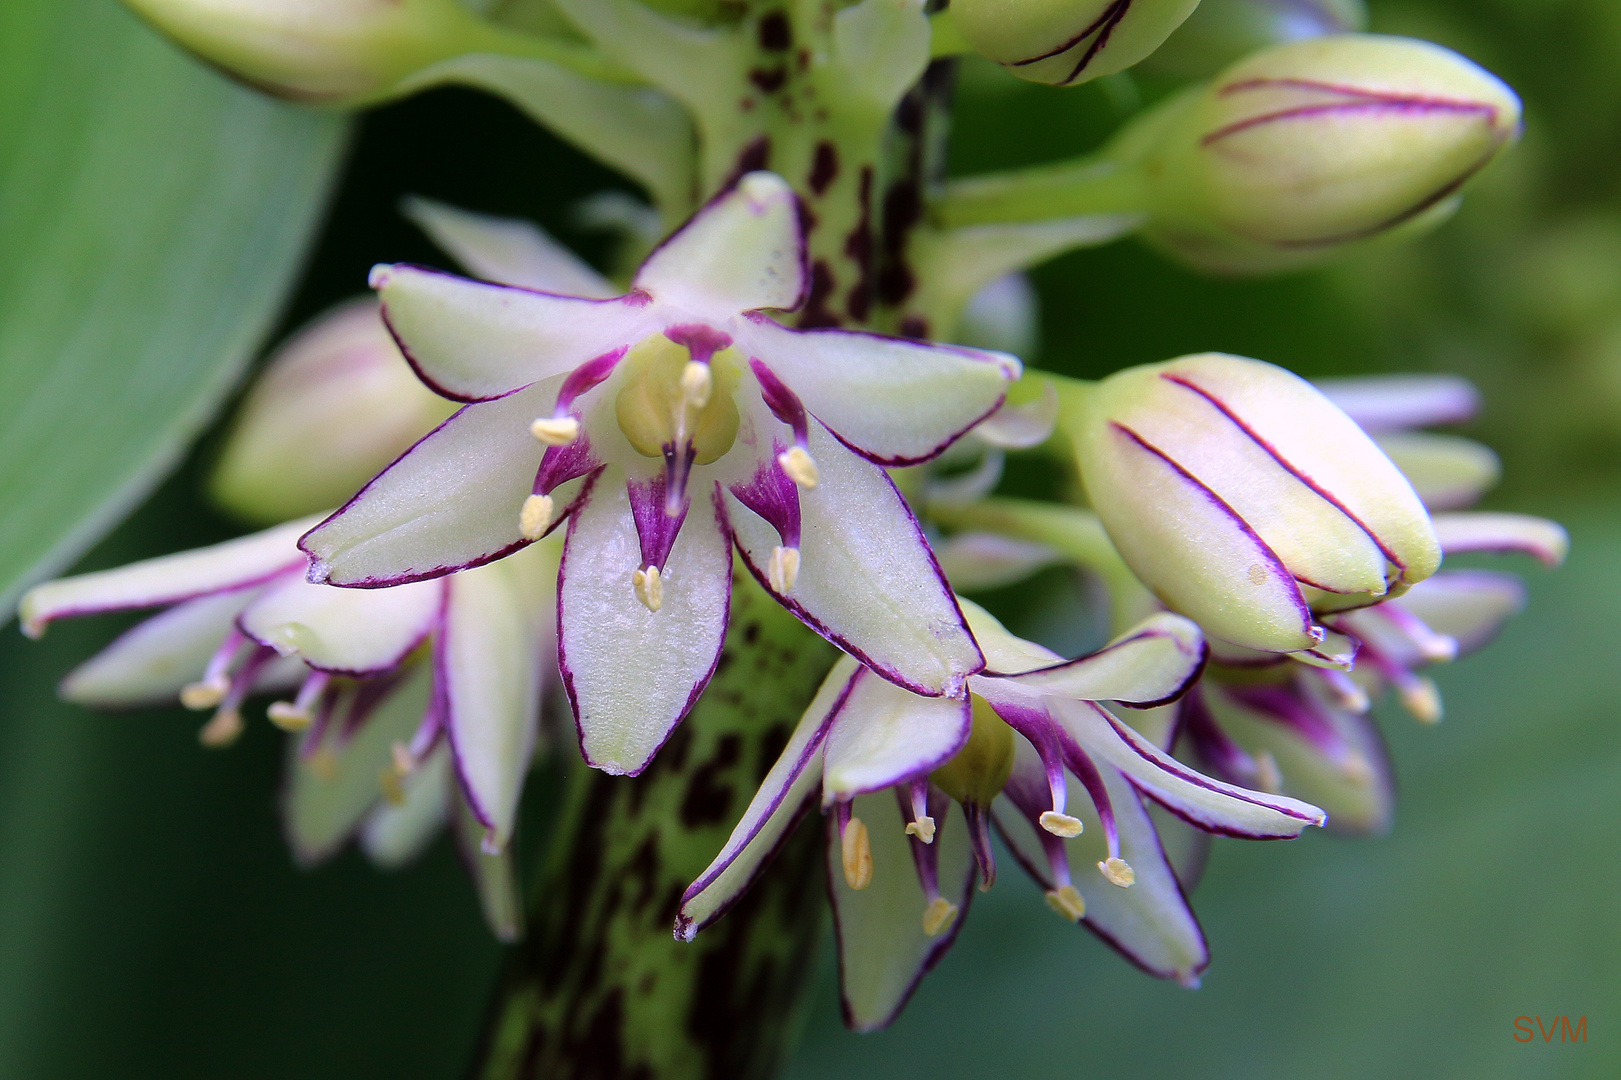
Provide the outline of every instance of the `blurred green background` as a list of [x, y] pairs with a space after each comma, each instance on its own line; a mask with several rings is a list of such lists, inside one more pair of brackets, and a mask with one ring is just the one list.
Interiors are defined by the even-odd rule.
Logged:
[[[1439, 672], [1449, 717], [1437, 730], [1387, 718], [1403, 796], [1394, 836], [1356, 842], [1316, 834], [1291, 844], [1222, 843], [1195, 901], [1215, 955], [1203, 989], [1193, 993], [1143, 977], [1091, 937], [1059, 922], [1015, 873], [977, 902], [959, 944], [890, 1032], [858, 1038], [841, 1030], [829, 957], [789, 1077], [1054, 1077], [1470, 1080], [1621, 1077], [1621, 723], [1621, 618], [1621, 8], [1614, 0], [1393, 0], [1375, 5], [1374, 28], [1418, 33], [1461, 49], [1515, 84], [1527, 101], [1526, 141], [1474, 189], [1459, 219], [1419, 245], [1370, 254], [1328, 271], [1261, 283], [1217, 283], [1184, 275], [1131, 244], [1070, 255], [1035, 273], [1045, 304], [1041, 365], [1083, 376], [1198, 349], [1244, 352], [1314, 375], [1415, 369], [1464, 372], [1486, 389], [1488, 409], [1471, 430], [1504, 453], [1507, 479], [1489, 504], [1551, 515], [1571, 526], [1573, 557], [1557, 574], [1526, 565], [1532, 606], [1489, 651]], [[195, 717], [168, 710], [97, 716], [55, 702], [54, 681], [122, 626], [114, 619], [60, 625], [40, 644], [0, 634], [0, 1080], [84, 1077], [459, 1077], [500, 960], [448, 844], [399, 874], [376, 873], [351, 853], [312, 873], [293, 869], [275, 820], [281, 738], [262, 725], [224, 754], [198, 750]], [[569, 207], [615, 181], [487, 98], [443, 91], [366, 116], [355, 131], [330, 215], [282, 317], [280, 333], [361, 287], [371, 262], [436, 256], [393, 212], [399, 195], [412, 191], [489, 212], [531, 216], [592, 257], [607, 240], [576, 228]], [[236, 174], [267, 177], [275, 138], [300, 137], [335, 154], [337, 127], [280, 109], [246, 119], [230, 110], [260, 107], [149, 38], [107, 0], [62, 0], [84, 21], [70, 51], [88, 71], [100, 55], [139, 53], [145, 80], [180, 79], [167, 102], [192, 124], [163, 124], [84, 200], [114, 222], [190, 146], [231, 154]], [[1085, 151], [1117, 122], [1122, 92], [1040, 90], [970, 69], [963, 72], [954, 167], [963, 172]], [[214, 442], [206, 433], [182, 468], [80, 564], [93, 569], [226, 537], [236, 530], [195, 495]], [[1588, 1017], [1586, 1044], [1514, 1042], [1515, 1016]], [[27, 164], [6, 149], [17, 72], [0, 67], [0, 195]], [[246, 351], [224, 337], [199, 348], [223, 386]], [[40, 210], [0, 198], [0, 238]], [[275, 211], [284, 223], [319, 206], [320, 184], [306, 179], [303, 200]], [[140, 311], [106, 312], [113, 341], [140, 331]], [[0, 30], [52, 29], [19, 16], [35, 0], [15, 0]], [[70, 164], [80, 120], [55, 125]], [[65, 285], [99, 297], [89, 268]], [[16, 249], [0, 252], [4, 273], [18, 274]], [[184, 275], [181, 261], [144, 271]]]

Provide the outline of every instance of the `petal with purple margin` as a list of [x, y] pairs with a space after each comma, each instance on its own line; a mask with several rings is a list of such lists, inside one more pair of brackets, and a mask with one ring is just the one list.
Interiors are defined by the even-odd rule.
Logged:
[[1503, 572], [1479, 569], [1444, 570], [1417, 585], [1395, 603], [1413, 614], [1432, 630], [1456, 640], [1460, 656], [1477, 650], [1494, 638], [1506, 620], [1521, 610], [1526, 602], [1525, 586], [1517, 576]]
[[1471, 552], [1522, 553], [1531, 555], [1548, 566], [1559, 566], [1568, 554], [1569, 540], [1566, 530], [1554, 521], [1528, 515], [1496, 512], [1466, 512], [1435, 515], [1434, 526], [1444, 551], [1449, 555]]
[[753, 317], [736, 328], [737, 347], [766, 366], [839, 440], [873, 461], [891, 466], [927, 461], [1000, 407], [1009, 385], [1021, 372], [1019, 360], [1009, 355], [836, 329], [790, 330], [762, 317]]
[[447, 821], [454, 782], [450, 748], [441, 741], [401, 782], [403, 801], [397, 805], [384, 800], [371, 811], [360, 831], [359, 842], [368, 859], [382, 869], [400, 869], [420, 856]]
[[855, 675], [848, 696], [838, 710], [825, 744], [823, 774], [823, 805], [895, 785], [938, 768], [958, 752], [968, 738], [971, 716], [968, 698], [922, 697], [888, 682], [863, 669]]
[[1465, 422], [1474, 416], [1480, 405], [1480, 394], [1470, 381], [1459, 376], [1440, 374], [1409, 374], [1320, 380], [1315, 384], [1318, 390], [1367, 432], [1379, 433]]
[[523, 936], [523, 905], [511, 848], [507, 847], [493, 853], [485, 849], [481, 835], [483, 823], [465, 799], [456, 796], [452, 817], [453, 830], [459, 855], [473, 880], [485, 922], [497, 939], [505, 944], [517, 941]]
[[478, 401], [501, 397], [529, 384], [563, 374], [597, 356], [635, 343], [659, 328], [645, 294], [635, 293], [605, 301], [479, 282], [433, 270], [402, 264], [375, 266], [369, 281], [382, 300], [383, 316], [407, 360], [427, 386], [453, 400]]
[[822, 775], [822, 749], [827, 732], [850, 690], [852, 679], [863, 670], [852, 657], [841, 657], [822, 684], [786, 746], [761, 785], [718, 856], [686, 892], [674, 926], [676, 939], [688, 942], [727, 911], [758, 876], [778, 850], [809, 801]]
[[384, 590], [346, 590], [311, 584], [299, 577], [290, 577], [272, 585], [246, 606], [237, 622], [243, 633], [284, 656], [297, 655], [311, 667], [336, 674], [359, 676], [378, 674], [397, 665], [426, 638], [438, 619], [443, 600], [443, 585], [438, 582], [418, 582]]
[[637, 597], [631, 576], [641, 565], [641, 548], [621, 473], [614, 467], [600, 478], [588, 503], [570, 524], [559, 580], [560, 659], [564, 683], [573, 706], [586, 761], [612, 774], [639, 774], [694, 703], [713, 673], [725, 636], [732, 578], [729, 535], [710, 491], [694, 492], [694, 503], [668, 557], [662, 580], [662, 607], [652, 612]]
[[934, 845], [938, 850], [938, 876], [942, 894], [959, 909], [954, 921], [935, 937], [924, 932], [923, 917], [929, 901], [919, 881], [910, 846], [917, 842], [904, 834], [904, 823], [892, 793], [884, 791], [856, 798], [853, 813], [868, 824], [874, 869], [871, 885], [862, 890], [851, 890], [840, 871], [840, 844], [833, 817], [828, 817], [828, 879], [835, 919], [845, 1022], [856, 1031], [877, 1031], [893, 1021], [923, 977], [950, 948], [967, 915], [976, 875], [962, 808], [952, 802], [945, 817], [938, 819]]
[[[1072, 660], [988, 672], [976, 678], [998, 677], [1033, 692], [1086, 700], [1113, 700], [1143, 708], [1163, 704], [1180, 696], [1203, 669], [1207, 649], [1198, 626], [1183, 617], [1161, 612], [1136, 625], [1094, 653]], [[989, 633], [965, 604], [971, 628], [992, 662], [986, 640]]]
[[[772, 594], [806, 624], [898, 685], [929, 696], [958, 694], [966, 677], [982, 669], [984, 663], [910, 509], [882, 470], [843, 448], [819, 425], [811, 425], [809, 446], [822, 474], [816, 487], [801, 492], [801, 561], [797, 581], [786, 595]], [[726, 494], [728, 513], [745, 563], [761, 585], [770, 591], [768, 568], [771, 554], [780, 541], [774, 528]]]

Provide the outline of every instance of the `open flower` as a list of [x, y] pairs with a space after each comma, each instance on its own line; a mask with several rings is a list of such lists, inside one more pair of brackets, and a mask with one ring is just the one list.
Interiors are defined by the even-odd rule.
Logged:
[[1368, 605], [1404, 591], [1436, 571], [1441, 551], [1428, 514], [1407, 479], [1361, 428], [1310, 384], [1277, 366], [1224, 354], [1204, 354], [1121, 371], [1091, 389], [1072, 431], [1086, 492], [1122, 558], [1168, 607], [1196, 620], [1210, 635], [1250, 648], [1281, 653], [1312, 649], [1326, 640], [1320, 613]]
[[[987, 671], [969, 678], [969, 700], [920, 697], [879, 679], [848, 657], [836, 665], [717, 859], [684, 895], [675, 935], [688, 941], [725, 912], [763, 868], [818, 788], [829, 820], [829, 888], [838, 923], [846, 1019], [860, 1030], [885, 1026], [895, 1016], [918, 981], [952, 943], [977, 879], [988, 889], [996, 874], [989, 833], [993, 817], [1058, 914], [1085, 923], [1151, 973], [1192, 982], [1208, 961], [1205, 945], [1142, 802], [1143, 795], [1207, 832], [1262, 838], [1291, 837], [1324, 819], [1321, 810], [1294, 800], [1245, 790], [1210, 779], [1176, 761], [1110, 712], [1104, 702], [1147, 708], [1174, 699], [1198, 676], [1206, 653], [1196, 626], [1176, 615], [1157, 614], [1094, 654], [1071, 661], [1008, 633], [990, 614], [964, 600], [963, 607], [987, 660]], [[1071, 791], [1085, 793], [1080, 806], [1070, 803]]]
[[[308, 518], [218, 545], [40, 585], [25, 596], [20, 610], [24, 633], [38, 637], [58, 617], [163, 607], [66, 676], [61, 693], [70, 700], [92, 706], [133, 706], [171, 701], [214, 713], [199, 734], [205, 746], [224, 746], [242, 734], [244, 701], [255, 692], [297, 691], [268, 708], [271, 721], [301, 736], [292, 756], [285, 816], [290, 841], [301, 862], [315, 862], [337, 850], [358, 828], [382, 861], [403, 861], [449, 813], [451, 773], [460, 794], [463, 836], [482, 833], [481, 852], [494, 856], [503, 852], [514, 828], [521, 785], [536, 743], [540, 696], [548, 675], [552, 633], [550, 604], [557, 559], [551, 544], [501, 563], [432, 581], [375, 591], [338, 590], [306, 582], [307, 558], [295, 543], [314, 521]], [[468, 850], [481, 879], [507, 874]]]
[[379, 267], [373, 274], [390, 328], [423, 379], [445, 396], [470, 402], [300, 542], [313, 557], [310, 580], [373, 588], [427, 579], [509, 555], [570, 518], [559, 588], [560, 663], [588, 762], [610, 772], [635, 774], [644, 767], [702, 690], [717, 662], [728, 616], [733, 542], [753, 575], [800, 618], [888, 679], [927, 695], [954, 695], [984, 663], [913, 517], [881, 466], [926, 461], [996, 408], [1020, 366], [1012, 356], [843, 331], [787, 329], [763, 312], [801, 304], [808, 283], [796, 198], [780, 177], [751, 172], [654, 252], [625, 295], [603, 301], [480, 283], [406, 266]]

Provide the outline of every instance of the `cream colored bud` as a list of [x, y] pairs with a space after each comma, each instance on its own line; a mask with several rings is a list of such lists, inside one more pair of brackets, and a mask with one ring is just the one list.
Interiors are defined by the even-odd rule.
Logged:
[[1141, 167], [1151, 216], [1143, 236], [1182, 261], [1217, 274], [1263, 274], [1309, 265], [1363, 240], [1424, 230], [1451, 214], [1458, 190], [1518, 136], [1522, 108], [1511, 88], [1459, 54], [1428, 42], [1389, 36], [1341, 34], [1285, 44], [1264, 50], [1227, 69], [1209, 84], [1175, 97], [1128, 126], [1110, 153]]
[[1197, 0], [956, 0], [949, 7], [960, 34], [976, 51], [997, 62], [1019, 78], [1054, 85], [1074, 85], [1130, 67], [1157, 49], [1199, 4]]
[[341, 505], [373, 476], [444, 419], [457, 407], [426, 388], [407, 364], [381, 320], [376, 301], [367, 296], [347, 302], [318, 317], [277, 350], [238, 411], [209, 484], [213, 498], [232, 513], [253, 522], [278, 522]]

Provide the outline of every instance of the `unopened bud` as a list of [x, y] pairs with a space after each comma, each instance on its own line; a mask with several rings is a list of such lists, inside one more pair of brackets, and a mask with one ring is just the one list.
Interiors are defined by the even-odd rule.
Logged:
[[406, 77], [441, 60], [477, 50], [493, 32], [456, 0], [125, 0], [131, 8], [186, 49], [241, 81], [279, 97], [316, 102], [348, 103], [380, 94]]
[[1021, 79], [1056, 85], [1073, 85], [1128, 68], [1156, 50], [1198, 5], [1197, 0], [957, 0], [949, 7], [960, 34], [976, 51], [997, 62]]
[[1459, 188], [1517, 137], [1521, 106], [1512, 90], [1476, 64], [1438, 45], [1398, 37], [1344, 34], [1285, 44], [1261, 51], [1228, 69], [1207, 86], [1178, 96], [1133, 123], [1114, 146], [1112, 155], [1141, 167], [1151, 218], [1143, 233], [1151, 242], [1196, 268], [1227, 274], [1261, 274], [1310, 265], [1360, 240], [1427, 229], [1451, 214]]
[[277, 351], [241, 406], [210, 481], [211, 494], [223, 507], [252, 522], [278, 522], [341, 505], [373, 476], [451, 413], [456, 405], [432, 393], [416, 378], [381, 321], [376, 301], [363, 297], [334, 308], [298, 332]]

